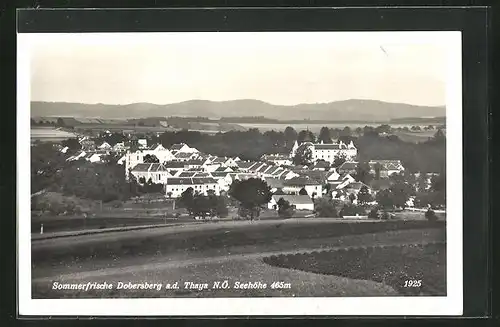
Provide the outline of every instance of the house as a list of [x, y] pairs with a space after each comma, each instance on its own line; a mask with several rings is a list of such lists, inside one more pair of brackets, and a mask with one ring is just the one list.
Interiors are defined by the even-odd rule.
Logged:
[[236, 172], [232, 169], [234, 168], [227, 167], [225, 166], [221, 166], [219, 167], [214, 171], [213, 171], [214, 173], [227, 172], [227, 173], [232, 172]]
[[220, 191], [219, 186], [216, 180], [212, 178], [168, 178], [166, 182], [165, 190], [165, 194], [171, 197], [177, 198], [181, 196], [183, 192], [189, 188], [193, 189], [194, 193], [199, 193], [207, 196], [210, 191], [213, 191], [215, 195], [219, 195]]
[[87, 151], [93, 151], [96, 149], [96, 145], [94, 141], [90, 139], [88, 138], [90, 137], [85, 136], [79, 140], [82, 150]]
[[357, 181], [349, 174], [343, 174], [339, 176], [337, 180], [327, 180], [327, 183], [330, 185], [330, 189], [332, 193], [332, 196], [335, 197], [338, 193], [341, 189], [342, 190], [348, 185]]
[[178, 143], [180, 144], [175, 144], [170, 147], [170, 151], [175, 154], [180, 152], [189, 153], [197, 153], [199, 152], [197, 149], [189, 147], [187, 144], [183, 143]]
[[400, 160], [370, 160], [369, 163], [371, 171], [370, 172], [375, 175], [378, 168], [379, 170], [380, 168], [380, 177], [384, 178], [390, 176], [394, 174], [398, 174], [404, 172], [405, 169]]
[[116, 143], [112, 148], [113, 151], [116, 152], [122, 152], [127, 150], [127, 148], [124, 143], [125, 142], [118, 142], [120, 143]]
[[347, 161], [338, 167], [338, 172], [342, 174], [346, 173], [349, 174], [355, 174], [358, 164], [358, 162], [354, 161]]
[[183, 172], [187, 170], [186, 167], [185, 163], [180, 161], [172, 161], [164, 163], [164, 165], [167, 169], [170, 174], [171, 175], [176, 177]]
[[321, 161], [317, 161], [311, 168], [313, 170], [324, 171], [329, 170], [330, 166], [330, 163], [326, 161], [320, 160]]
[[299, 194], [300, 190], [304, 188], [309, 196], [314, 197], [321, 197], [323, 192], [322, 191], [322, 184], [312, 179], [304, 177], [295, 177], [284, 181], [283, 192], [291, 194]]
[[142, 150], [143, 156], [148, 155], [153, 155], [157, 157], [159, 159], [160, 163], [170, 161], [174, 159], [174, 158], [171, 152], [160, 144], [154, 144]]
[[341, 176], [337, 171], [337, 169], [333, 168], [331, 168], [326, 175], [326, 182], [328, 183], [330, 181], [337, 181], [340, 177]]
[[282, 154], [266, 154], [261, 157], [261, 161], [270, 162], [279, 166], [283, 165], [285, 166], [292, 165], [292, 161], [290, 157], [290, 156]]
[[237, 164], [238, 168], [242, 171], [247, 172], [245, 171], [249, 171], [250, 167], [254, 165], [255, 163], [256, 162], [248, 161], [238, 161]]
[[87, 153], [83, 158], [88, 161], [93, 163], [100, 162], [102, 156], [107, 155], [103, 153], [97, 153], [93, 152], [95, 153]]
[[326, 184], [327, 177], [327, 172], [323, 171], [315, 170], [317, 171], [311, 170], [302, 173], [301, 176], [311, 179], [317, 182], [322, 185]]
[[154, 184], [162, 184], [166, 183], [167, 178], [171, 177], [171, 176], [164, 164], [158, 163], [141, 163], [132, 168], [130, 172], [139, 182], [143, 178], [147, 182], [150, 178]]
[[154, 155], [158, 159], [160, 163], [171, 161], [173, 157], [171, 152], [160, 144], [154, 144], [149, 147], [133, 152], [128, 151], [125, 156], [124, 163], [125, 161], [125, 172], [128, 179], [128, 172], [138, 164], [140, 163], [144, 163], [144, 157], [147, 155]]
[[284, 181], [276, 178], [264, 178], [265, 181], [271, 189], [271, 192], [274, 193], [278, 191], [278, 190], [282, 190], [284, 186]]
[[76, 154], [67, 158], [66, 161], [75, 161], [85, 157], [87, 154], [87, 152], [85, 151], [81, 151]]
[[233, 181], [233, 178], [231, 177], [231, 173], [227, 172], [214, 172], [210, 175], [218, 182], [220, 191], [228, 191]]
[[276, 210], [278, 209], [278, 201], [282, 198], [295, 208], [297, 210], [307, 210], [314, 211], [314, 204], [310, 196], [306, 195], [273, 195], [270, 202], [268, 204], [268, 208]]
[[300, 176], [300, 175], [294, 172], [285, 169], [283, 172], [279, 173], [279, 177], [280, 179], [289, 180]]
[[196, 159], [198, 155], [196, 154], [198, 153], [190, 152], [176, 152], [172, 160], [179, 161], [188, 161]]
[[194, 159], [183, 162], [185, 163], [185, 167], [190, 170], [195, 169], [200, 169], [200, 171], [204, 171], [204, 168], [202, 167], [204, 163], [202, 160]]
[[361, 182], [352, 182], [345, 186], [344, 189], [348, 194], [353, 194], [357, 195], [362, 187], [365, 186], [368, 188], [368, 191], [370, 194], [373, 193], [373, 192], [369, 186]]
[[137, 143], [140, 149], [141, 148], [145, 148], [149, 147], [147, 145], [147, 139], [139, 139], [138, 138]]
[[98, 149], [103, 150], [108, 150], [112, 149], [111, 145], [109, 143], [105, 142], [103, 142], [99, 147], [98, 145]]
[[300, 146], [296, 140], [290, 154], [290, 158], [293, 158], [299, 149], [300, 148], [302, 149], [309, 148], [312, 154], [312, 159], [314, 162], [322, 160], [333, 163], [336, 157], [340, 156], [344, 156], [348, 158], [355, 158], [357, 155], [357, 149], [351, 140], [350, 144], [346, 144], [341, 141], [337, 143], [325, 144], [321, 143], [303, 142]]
[[126, 155], [124, 155], [117, 160], [117, 164], [122, 165], [124, 165], [126, 159]]

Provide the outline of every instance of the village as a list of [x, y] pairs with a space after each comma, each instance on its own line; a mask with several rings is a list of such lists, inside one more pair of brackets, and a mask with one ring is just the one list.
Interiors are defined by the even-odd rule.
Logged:
[[[384, 215], [378, 210], [391, 211], [405, 209], [425, 213], [431, 206], [430, 201], [423, 202], [416, 200], [416, 191], [424, 192], [430, 190], [437, 173], [409, 174], [399, 158], [379, 160], [373, 159], [362, 162], [358, 161], [358, 150], [352, 141], [345, 143], [341, 140], [332, 143], [316, 142], [312, 133], [299, 142], [295, 140], [290, 153], [271, 153], [262, 155], [259, 160], [243, 160], [238, 157], [224, 157], [202, 152], [186, 143], [176, 143], [167, 148], [159, 143], [153, 143], [150, 138], [139, 138], [135, 135], [124, 135], [123, 141], [112, 144], [102, 140], [113, 135], [111, 131], [103, 131], [98, 138], [88, 135], [79, 135], [77, 150], [66, 157], [67, 162], [85, 161], [97, 165], [113, 160], [115, 164], [122, 167], [126, 182], [133, 180], [140, 185], [155, 185], [160, 194], [159, 198], [179, 200], [187, 193], [207, 196], [228, 197], [234, 182], [255, 179], [265, 182], [271, 194], [269, 201], [260, 206], [268, 210], [280, 212], [280, 216], [313, 216], [338, 217], [340, 212], [324, 207], [351, 208], [340, 215], [344, 217], [371, 218], [380, 218]], [[60, 153], [70, 152], [63, 142], [54, 144]], [[394, 199], [389, 199], [389, 190], [395, 183], [398, 190], [392, 192]], [[432, 209], [443, 212], [444, 207], [432, 205]], [[401, 186], [410, 185], [407, 191], [403, 191]], [[291, 210], [283, 210], [283, 205]], [[396, 195], [398, 191], [405, 194]]]

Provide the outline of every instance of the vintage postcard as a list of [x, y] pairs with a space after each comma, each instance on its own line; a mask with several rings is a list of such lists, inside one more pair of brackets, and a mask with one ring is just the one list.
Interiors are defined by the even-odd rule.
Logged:
[[23, 315], [213, 316], [250, 315], [460, 315], [462, 311], [462, 159], [461, 32], [333, 32], [187, 33], [146, 33], [18, 34], [18, 156], [19, 314]]

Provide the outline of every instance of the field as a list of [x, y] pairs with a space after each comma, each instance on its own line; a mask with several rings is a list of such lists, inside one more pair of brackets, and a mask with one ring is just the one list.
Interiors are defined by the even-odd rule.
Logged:
[[401, 140], [405, 142], [409, 142], [413, 143], [422, 142], [426, 141], [433, 136], [437, 132], [434, 130], [428, 130], [430, 131], [410, 132], [398, 132], [400, 131], [394, 132], [394, 135], [398, 136]]
[[[410, 221], [350, 222], [315, 218], [275, 221], [202, 223], [123, 232], [116, 232], [82, 236], [32, 241], [32, 263], [33, 293], [35, 298], [80, 297], [161, 297], [182, 296], [186, 297], [209, 296], [371, 296], [395, 295], [399, 292], [391, 286], [364, 278], [351, 278], [340, 275], [324, 275], [284, 268], [278, 268], [264, 263], [265, 257], [339, 249], [354, 246], [398, 245], [445, 241], [444, 222]], [[219, 280], [250, 282], [260, 281], [268, 283], [275, 281], [285, 281], [292, 286], [286, 289], [246, 290], [202, 290], [182, 289], [158, 292], [133, 290], [121, 290], [82, 292], [53, 290], [49, 288], [55, 280], [62, 283], [79, 282], [141, 282], [183, 283], [187, 281], [212, 283]], [[391, 253], [390, 258], [396, 258], [395, 254]]]
[[50, 127], [46, 128], [42, 127], [35, 128], [31, 128], [30, 133], [32, 141], [38, 140], [43, 141], [59, 141], [64, 140], [70, 138], [76, 137], [76, 135], [72, 133], [60, 130]]
[[[325, 251], [293, 255], [282, 255], [263, 258], [265, 262], [274, 266], [312, 272], [321, 274], [341, 276], [354, 279], [370, 280], [390, 285], [401, 294], [408, 295], [423, 295], [446, 296], [446, 270], [445, 266], [446, 260], [446, 248], [444, 243], [437, 244], [426, 244], [380, 247], [361, 247], [330, 251]], [[409, 285], [410, 281], [420, 281], [422, 286], [414, 287]]]

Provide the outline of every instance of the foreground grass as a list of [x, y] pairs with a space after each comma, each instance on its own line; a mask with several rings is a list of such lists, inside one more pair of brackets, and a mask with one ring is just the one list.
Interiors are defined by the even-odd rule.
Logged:
[[[355, 279], [370, 280], [390, 285], [403, 295], [423, 295], [446, 296], [446, 248], [444, 243], [437, 244], [378, 247], [362, 247], [351, 249], [318, 252], [302, 254], [273, 256], [264, 258], [264, 262], [274, 266], [329, 275], [341, 276]], [[421, 280], [421, 287], [410, 287], [404, 284], [410, 281]]]
[[[142, 231], [114, 233], [107, 235], [85, 236], [49, 241], [32, 241], [32, 268], [59, 266], [76, 262], [82, 263], [87, 262], [95, 263], [99, 261], [110, 262], [118, 259], [134, 258], [138, 256], [147, 257], [158, 255], [165, 255], [181, 251], [200, 252], [219, 249], [228, 249], [240, 246], [259, 246], [264, 249], [275, 242], [295, 242], [298, 246], [305, 240], [356, 235], [390, 231], [417, 230], [432, 228], [441, 230], [444, 235], [445, 222], [409, 221], [389, 221], [385, 222], [370, 222], [304, 223], [292, 223], [232, 224], [198, 225], [187, 228], [166, 227], [155, 231]], [[81, 240], [90, 240], [85, 243]]]

